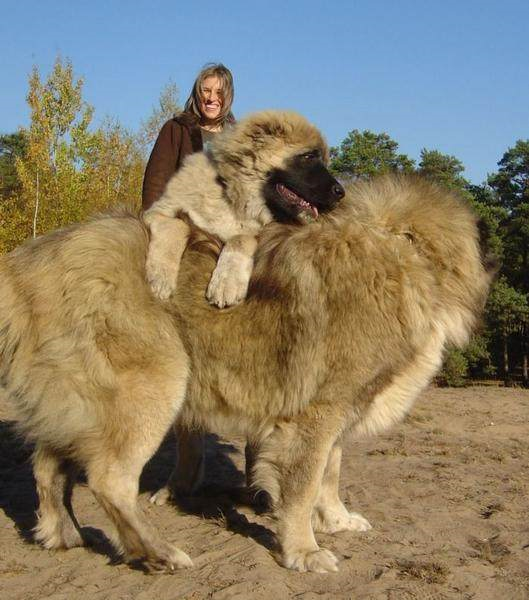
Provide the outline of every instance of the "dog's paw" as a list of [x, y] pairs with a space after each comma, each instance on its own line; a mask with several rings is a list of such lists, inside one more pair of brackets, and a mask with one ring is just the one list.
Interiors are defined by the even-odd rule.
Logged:
[[350, 512], [344, 506], [335, 508], [328, 508], [324, 510], [315, 510], [312, 517], [312, 527], [315, 532], [331, 534], [342, 531], [356, 531], [361, 532], [369, 530], [373, 527], [360, 513]]
[[153, 256], [148, 256], [146, 263], [146, 278], [152, 291], [153, 295], [161, 300], [167, 300], [176, 288], [179, 266], [172, 261]]
[[[145, 560], [144, 564], [150, 572], [166, 572], [171, 573], [183, 568], [188, 568], [193, 567], [193, 563], [190, 557], [184, 552], [175, 546], [168, 544], [164, 544], [162, 548], [158, 547], [155, 553], [151, 553]], [[133, 560], [132, 562], [137, 562]]]
[[319, 549], [310, 551], [293, 551], [283, 554], [281, 562], [285, 567], [302, 572], [329, 573], [338, 571], [338, 560], [331, 551], [320, 547]]
[[249, 273], [246, 269], [240, 270], [234, 265], [229, 268], [224, 266], [219, 262], [213, 273], [207, 289], [207, 298], [210, 303], [220, 308], [223, 308], [236, 305], [246, 298], [251, 271]]
[[79, 532], [72, 523], [62, 523], [58, 521], [52, 525], [41, 518], [34, 530], [34, 540], [48, 549], [66, 549], [83, 546], [84, 542]]

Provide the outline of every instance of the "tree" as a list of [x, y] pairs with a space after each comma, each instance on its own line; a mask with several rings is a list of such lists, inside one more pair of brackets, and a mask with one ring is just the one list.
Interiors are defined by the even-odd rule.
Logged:
[[527, 140], [518, 140], [513, 148], [507, 150], [498, 164], [500, 168], [497, 173], [489, 176], [488, 183], [495, 190], [499, 196], [503, 205], [508, 209], [512, 209], [524, 203], [529, 203], [529, 139]]
[[496, 207], [501, 205], [500, 199], [497, 193], [488, 183], [484, 183], [479, 185], [468, 183], [466, 187], [467, 189], [473, 196], [475, 201], [480, 204], [486, 206]]
[[486, 312], [489, 328], [500, 338], [504, 377], [507, 382], [511, 377], [511, 362], [509, 352], [509, 345], [514, 335], [525, 335], [529, 318], [529, 306], [528, 297], [524, 294], [510, 286], [506, 278], [502, 275], [493, 287], [487, 303]]
[[4, 200], [16, 193], [20, 188], [20, 182], [17, 175], [16, 166], [16, 159], [24, 155], [27, 144], [27, 139], [25, 133], [21, 131], [15, 133], [0, 135], [0, 194]]
[[465, 169], [461, 161], [454, 156], [441, 153], [437, 150], [429, 150], [422, 148], [420, 155], [420, 160], [417, 171], [421, 174], [451, 189], [455, 189], [460, 191], [464, 190], [470, 184], [462, 175]]
[[359, 177], [366, 178], [389, 172], [413, 172], [415, 163], [405, 155], [397, 152], [398, 144], [385, 133], [376, 134], [368, 130], [362, 131], [352, 130], [338, 147], [331, 148], [331, 170], [338, 176], [348, 178]]
[[169, 82], [161, 91], [158, 102], [158, 106], [154, 107], [151, 114], [146, 120], [142, 122], [138, 136], [139, 143], [144, 152], [153, 144], [157, 137], [160, 130], [164, 123], [182, 110], [179, 101], [179, 94], [177, 86], [173, 82]]
[[497, 370], [492, 361], [491, 354], [489, 350], [490, 339], [490, 335], [486, 330], [473, 335], [463, 352], [468, 364], [468, 370], [471, 376], [478, 377], [494, 375]]
[[472, 205], [485, 224], [488, 234], [488, 242], [491, 253], [496, 256], [500, 264], [503, 263], [505, 240], [505, 225], [509, 217], [508, 211], [499, 205], [494, 199], [495, 195], [490, 192], [486, 185], [482, 186], [469, 185], [466, 189]]
[[17, 173], [21, 183], [21, 196], [24, 204], [26, 225], [20, 233], [22, 238], [61, 226], [78, 218], [82, 201], [78, 194], [81, 188], [78, 168], [96, 140], [88, 130], [94, 109], [82, 100], [83, 79], [75, 80], [71, 63], [57, 58], [48, 79], [42, 83], [38, 70], [34, 68], [30, 77], [27, 100], [30, 107], [30, 127], [25, 131], [27, 146], [24, 155], [16, 160]]
[[529, 140], [518, 140], [514, 147], [507, 149], [499, 163], [499, 172], [488, 177], [489, 186], [495, 191], [499, 203], [508, 213], [505, 223], [506, 237], [504, 271], [512, 284], [522, 289], [525, 293], [529, 293], [529, 150]]
[[492, 291], [487, 307], [487, 319], [491, 342], [490, 347], [499, 349], [500, 361], [505, 379], [509, 380], [513, 375], [516, 368], [521, 365], [524, 382], [529, 385], [529, 342], [528, 338], [529, 330], [529, 168], [529, 140], [518, 140], [514, 146], [506, 151], [498, 164], [499, 168], [498, 172], [490, 175], [486, 184], [479, 186], [466, 185], [467, 189], [473, 196], [473, 204], [487, 225], [489, 230], [492, 249], [501, 260], [501, 276]]
[[453, 387], [461, 387], [465, 386], [469, 366], [468, 361], [463, 352], [456, 348], [451, 348], [446, 354], [444, 360], [442, 369], [436, 379], [437, 383], [442, 386]]
[[97, 139], [94, 152], [85, 160], [82, 173], [85, 179], [84, 194], [89, 200], [89, 206], [90, 212], [103, 209], [117, 203], [138, 206], [140, 202], [141, 187], [145, 165], [143, 154], [135, 135], [127, 130], [116, 120], [106, 119], [95, 134]]
[[136, 137], [115, 121], [107, 120], [97, 129], [91, 127], [94, 109], [82, 99], [83, 80], [75, 78], [71, 63], [58, 57], [46, 81], [42, 81], [38, 70], [34, 69], [30, 77], [28, 99], [31, 119], [29, 128], [23, 131], [26, 141], [24, 152], [15, 158], [16, 173], [21, 186], [15, 201], [1, 203], [0, 214], [3, 225], [0, 231], [0, 250], [9, 250], [26, 238], [82, 219], [117, 202], [139, 205], [144, 164], [143, 156]]
[[529, 203], [521, 203], [512, 210], [512, 211], [505, 223], [504, 262], [503, 271], [508, 278], [511, 284], [525, 293], [529, 293]]

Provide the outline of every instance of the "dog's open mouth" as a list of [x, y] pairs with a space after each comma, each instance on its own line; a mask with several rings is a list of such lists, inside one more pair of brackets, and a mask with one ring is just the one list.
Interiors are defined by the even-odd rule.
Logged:
[[313, 205], [309, 202], [287, 187], [283, 184], [279, 183], [276, 186], [276, 190], [280, 196], [287, 204], [296, 208], [299, 216], [307, 217], [311, 219], [317, 219], [319, 215], [317, 207]]

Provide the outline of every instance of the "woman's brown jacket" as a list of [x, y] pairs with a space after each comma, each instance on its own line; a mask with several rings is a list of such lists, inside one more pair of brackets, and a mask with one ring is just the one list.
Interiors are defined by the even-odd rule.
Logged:
[[143, 182], [142, 197], [142, 207], [145, 211], [161, 196], [169, 179], [178, 169], [186, 156], [203, 149], [201, 132], [198, 123], [198, 118], [190, 113], [183, 112], [164, 124], [155, 143], [147, 164]]

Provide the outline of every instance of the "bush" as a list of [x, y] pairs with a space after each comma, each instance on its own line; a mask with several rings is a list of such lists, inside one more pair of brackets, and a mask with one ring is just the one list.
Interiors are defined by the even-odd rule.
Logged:
[[447, 353], [443, 367], [437, 379], [439, 385], [451, 387], [464, 387], [466, 384], [466, 377], [468, 370], [468, 360], [460, 350], [456, 349], [452, 349]]

